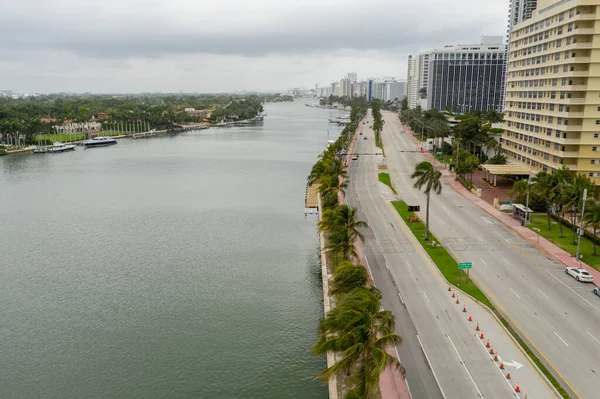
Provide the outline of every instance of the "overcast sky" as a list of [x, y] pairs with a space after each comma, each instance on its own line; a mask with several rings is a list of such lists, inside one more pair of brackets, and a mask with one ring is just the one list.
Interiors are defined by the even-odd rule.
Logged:
[[481, 35], [505, 35], [509, 0], [249, 0], [2, 0], [0, 15], [0, 89], [10, 89], [16, 92], [178, 92], [217, 92], [251, 90], [283, 90], [291, 87], [323, 85], [339, 79], [348, 72], [357, 72], [359, 78], [386, 76], [406, 78], [408, 54], [417, 54], [420, 49], [455, 44], [478, 43]]

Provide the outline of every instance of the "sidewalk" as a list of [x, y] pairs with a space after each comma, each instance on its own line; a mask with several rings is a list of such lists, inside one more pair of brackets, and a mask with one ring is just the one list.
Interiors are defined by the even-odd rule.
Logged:
[[[500, 211], [490, 204], [474, 195], [461, 184], [455, 180], [451, 172], [446, 169], [444, 165], [437, 161], [433, 155], [427, 152], [423, 154], [427, 160], [431, 162], [442, 174], [446, 181], [454, 190], [468, 199], [476, 205], [512, 229], [532, 244], [538, 247], [549, 254], [561, 263], [568, 267], [580, 267], [584, 268], [592, 275], [595, 285], [600, 285], [600, 272], [588, 265], [577, 261], [574, 257], [551, 242], [540, 236], [538, 241], [538, 235], [526, 227], [522, 226], [519, 221]], [[421, 144], [419, 140], [415, 138], [412, 131], [408, 128], [401, 124], [405, 133], [409, 134], [415, 144]]]

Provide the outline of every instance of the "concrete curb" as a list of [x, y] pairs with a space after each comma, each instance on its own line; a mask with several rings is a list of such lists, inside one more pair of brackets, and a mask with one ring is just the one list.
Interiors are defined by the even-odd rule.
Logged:
[[[322, 267], [322, 276], [324, 307], [324, 315], [326, 316], [333, 306], [332, 305], [333, 301], [329, 294], [329, 278], [325, 247], [325, 241], [324, 232], [319, 232], [320, 242], [320, 251]], [[334, 376], [328, 382], [329, 399], [338, 399], [337, 378], [338, 377]], [[329, 352], [326, 357], [327, 359], [327, 366], [328, 368], [332, 366], [336, 363], [335, 359], [335, 355], [333, 352]], [[318, 215], [320, 221], [322, 217], [321, 199], [320, 193], [317, 194], [318, 206]]]

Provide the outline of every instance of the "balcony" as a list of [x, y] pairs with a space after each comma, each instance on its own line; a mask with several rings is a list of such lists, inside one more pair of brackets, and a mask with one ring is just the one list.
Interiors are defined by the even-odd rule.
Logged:
[[579, 29], [575, 29], [571, 32], [565, 32], [565, 34], [571, 35], [575, 34], [582, 35], [590, 35], [594, 34], [594, 29], [592, 28], [577, 28]]
[[568, 104], [584, 104], [586, 103], [586, 99], [584, 98], [568, 98], [564, 99], [560, 99], [559, 98], [560, 102], [564, 102]]
[[565, 158], [579, 158], [579, 152], [577, 151], [558, 151], [559, 156]]
[[562, 131], [573, 132], [578, 132], [582, 131], [582, 125], [580, 124], [575, 124], [571, 125], [562, 125], [557, 128], [558, 129]]
[[592, 47], [592, 43], [590, 42], [577, 42], [579, 43], [574, 43], [566, 47], [569, 49], [591, 49]]
[[591, 58], [589, 57], [572, 57], [565, 61], [569, 62], [580, 63], [589, 63], [591, 62]]
[[595, 20], [596, 18], [596, 14], [592, 13], [581, 13], [583, 14], [576, 15], [574, 18], [575, 21], [590, 20]]
[[571, 85], [563, 88], [562, 90], [569, 91], [587, 91], [587, 85]]

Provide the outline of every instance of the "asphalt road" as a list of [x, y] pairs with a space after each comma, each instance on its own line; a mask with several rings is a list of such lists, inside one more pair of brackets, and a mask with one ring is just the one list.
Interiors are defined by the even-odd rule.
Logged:
[[[349, 205], [357, 207], [359, 218], [368, 222], [370, 226], [365, 233], [364, 248], [370, 270], [377, 286], [384, 294], [383, 306], [393, 311], [397, 321], [397, 333], [404, 338], [404, 344], [398, 347], [399, 356], [407, 370], [407, 379], [413, 398], [508, 398], [515, 397], [514, 389], [494, 363], [458, 305], [454, 304], [438, 271], [427, 259], [424, 252], [389, 203], [395, 196], [381, 191], [377, 176], [377, 162], [381, 157], [364, 155], [350, 165], [350, 184], [346, 191], [346, 197]], [[520, 357], [519, 350], [487, 312], [475, 306], [472, 302], [467, 302], [470, 309], [494, 337], [494, 343], [505, 352], [527, 366], [519, 371], [523, 384], [528, 386], [537, 398], [554, 396], [524, 357]], [[372, 131], [365, 129], [366, 141], [359, 136], [354, 152], [372, 153], [378, 151], [374, 145]]]
[[[593, 285], [577, 282], [564, 273], [564, 266], [522, 238], [518, 234], [489, 215], [445, 183], [440, 196], [432, 195], [430, 220], [432, 231], [459, 261], [473, 261], [471, 274], [476, 282], [525, 338], [574, 397], [589, 399], [600, 397], [600, 299], [592, 293]], [[425, 158], [419, 153], [399, 152], [417, 149], [410, 137], [403, 133], [396, 114], [384, 113], [385, 124], [382, 135], [390, 174], [395, 186], [410, 205], [421, 205], [422, 217], [425, 212], [425, 196], [412, 187], [410, 176], [416, 164]]]

